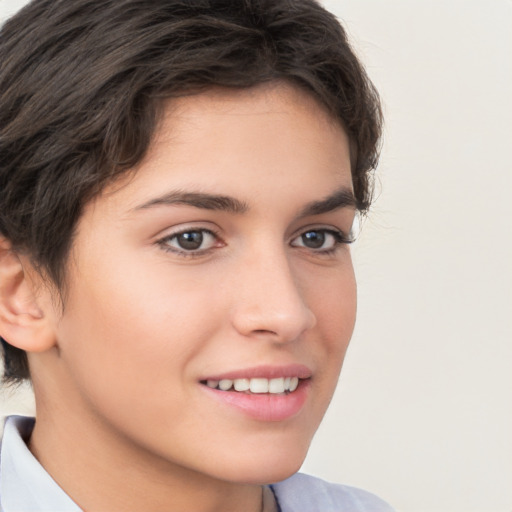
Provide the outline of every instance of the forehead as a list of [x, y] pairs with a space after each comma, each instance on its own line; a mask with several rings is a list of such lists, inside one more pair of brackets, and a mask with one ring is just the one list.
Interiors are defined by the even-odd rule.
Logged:
[[286, 81], [272, 81], [247, 88], [212, 87], [201, 93], [171, 99], [164, 103], [164, 125], [160, 131], [160, 135], [165, 135], [165, 128], [169, 128], [168, 122], [173, 123], [172, 118], [179, 117], [186, 118], [190, 120], [195, 116], [257, 116], [301, 114], [310, 116], [310, 120], [316, 118], [322, 124], [326, 122], [338, 127], [338, 122], [333, 116], [329, 114], [327, 109], [314, 95], [303, 88]]
[[[269, 122], [279, 122], [286, 119], [307, 120], [309, 131], [305, 132], [302, 125], [297, 124], [293, 132], [294, 137], [307, 137], [313, 142], [312, 133], [316, 131], [324, 136], [333, 135], [347, 138], [345, 131], [341, 125], [313, 95], [298, 87], [286, 82], [272, 82], [247, 89], [212, 88], [201, 94], [173, 99], [164, 104], [162, 121], [153, 140], [152, 149], [170, 141], [179, 141], [184, 142], [187, 136], [187, 128], [193, 132], [200, 125], [205, 128], [216, 129], [211, 132], [211, 136], [217, 136], [223, 130], [238, 132], [238, 128], [252, 127], [259, 136], [263, 136]], [[280, 140], [285, 143], [286, 133], [281, 133]], [[234, 138], [233, 144], [238, 140]]]
[[327, 176], [325, 190], [318, 190], [319, 195], [329, 195], [334, 188], [352, 188], [350, 169], [350, 152], [348, 138], [343, 128], [312, 95], [296, 87], [283, 83], [274, 83], [241, 90], [218, 88], [199, 94], [170, 100], [164, 104], [160, 122], [146, 156], [133, 170], [105, 190], [103, 196], [117, 196], [127, 188], [134, 192], [132, 209], [145, 198], [149, 202], [156, 191], [183, 189], [187, 191], [234, 195], [249, 200], [257, 186], [260, 190], [278, 188], [284, 192], [314, 175], [319, 183]]

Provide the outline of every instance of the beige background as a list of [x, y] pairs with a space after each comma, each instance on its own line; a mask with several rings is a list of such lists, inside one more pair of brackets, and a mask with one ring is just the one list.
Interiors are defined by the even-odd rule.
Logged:
[[[404, 512], [512, 512], [512, 172], [509, 155], [512, 147], [512, 1], [504, 0], [325, 0], [325, 5], [343, 19], [384, 100], [387, 119], [384, 150], [379, 171], [379, 197], [354, 252], [359, 282], [359, 320], [343, 373], [341, 385], [304, 466], [304, 470], [328, 479], [367, 488], [382, 496]], [[32, 410], [30, 394], [1, 392], [0, 414]], [[22, 5], [19, 0], [0, 0], [0, 18]]]

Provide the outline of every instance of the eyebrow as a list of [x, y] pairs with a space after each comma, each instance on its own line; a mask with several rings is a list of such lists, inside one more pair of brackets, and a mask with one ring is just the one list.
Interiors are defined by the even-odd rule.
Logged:
[[332, 194], [321, 200], [308, 203], [302, 210], [299, 217], [305, 217], [324, 214], [325, 213], [331, 212], [341, 208], [349, 207], [357, 209], [357, 201], [351, 189], [346, 187], [343, 187]]
[[[246, 213], [249, 209], [248, 204], [235, 198], [228, 196], [205, 193], [177, 191], [173, 191], [146, 202], [141, 205], [134, 208], [134, 211], [149, 209], [157, 206], [184, 205], [190, 206], [201, 209], [221, 211], [238, 214]], [[299, 218], [327, 213], [341, 208], [348, 207], [357, 208], [357, 201], [351, 189], [346, 187], [343, 187], [332, 194], [321, 200], [311, 202], [305, 205], [299, 214]]]
[[201, 209], [222, 211], [239, 214], [244, 213], [249, 209], [248, 205], [244, 202], [229, 196], [217, 195], [205, 193], [177, 191], [173, 191], [153, 199], [135, 208], [134, 211], [142, 210], [164, 205], [186, 205]]

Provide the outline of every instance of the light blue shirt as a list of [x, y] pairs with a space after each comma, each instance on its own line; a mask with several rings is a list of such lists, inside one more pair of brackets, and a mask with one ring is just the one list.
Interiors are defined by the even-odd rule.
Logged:
[[[30, 435], [34, 424], [33, 418], [11, 416], [6, 422], [0, 454], [0, 512], [81, 512], [81, 510], [50, 476], [31, 453], [24, 442]], [[297, 474], [284, 481], [271, 486], [277, 499], [282, 512], [393, 512], [390, 506], [372, 494], [355, 488], [328, 483], [322, 480], [302, 474]]]

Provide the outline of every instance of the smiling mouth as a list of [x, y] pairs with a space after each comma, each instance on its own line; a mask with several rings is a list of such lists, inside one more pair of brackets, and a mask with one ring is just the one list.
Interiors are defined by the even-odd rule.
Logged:
[[279, 377], [270, 379], [264, 378], [245, 378], [235, 379], [209, 380], [201, 381], [201, 383], [212, 389], [223, 391], [239, 392], [249, 394], [271, 394], [280, 395], [292, 393], [296, 390], [301, 380], [299, 377]]

